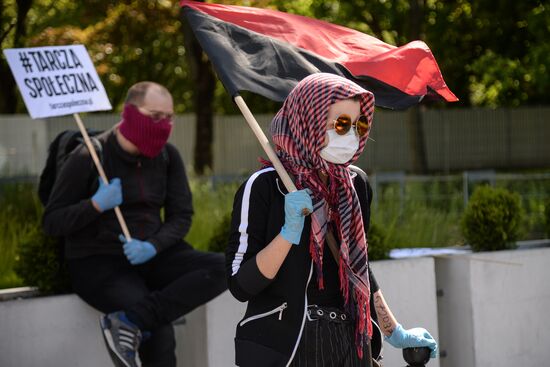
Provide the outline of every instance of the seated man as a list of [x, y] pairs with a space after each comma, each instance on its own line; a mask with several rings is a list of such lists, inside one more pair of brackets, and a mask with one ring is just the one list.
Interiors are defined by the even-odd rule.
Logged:
[[[174, 329], [170, 323], [226, 290], [223, 255], [196, 251], [183, 240], [190, 227], [193, 212], [191, 194], [183, 162], [177, 149], [167, 142], [172, 127], [173, 101], [170, 92], [161, 85], [150, 82], [141, 82], [129, 88], [121, 122], [98, 137], [102, 147], [102, 164], [108, 177], [113, 178], [108, 185], [100, 181], [88, 150], [83, 145], [70, 154], [57, 178], [44, 214], [43, 222], [46, 233], [65, 237], [65, 252], [73, 290], [85, 301], [105, 314], [100, 323], [109, 352], [116, 366], [176, 366]], [[132, 238], [125, 239], [113, 209], [119, 205]]]

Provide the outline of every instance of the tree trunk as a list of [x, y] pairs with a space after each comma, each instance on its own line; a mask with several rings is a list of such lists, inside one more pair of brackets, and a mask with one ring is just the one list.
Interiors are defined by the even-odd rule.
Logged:
[[412, 106], [407, 113], [407, 123], [410, 149], [412, 164], [412, 173], [419, 174], [423, 174], [427, 173], [427, 163], [425, 150], [422, 111], [420, 106]]
[[[7, 114], [12, 114], [16, 112], [17, 108], [17, 94], [15, 80], [6, 61], [3, 58], [0, 62], [0, 84], [3, 86], [0, 89], [0, 113]], [[13, 41], [13, 47], [17, 48], [25, 46], [23, 40], [26, 35], [26, 22], [27, 16], [32, 4], [32, 0], [19, 0], [17, 3], [17, 13]], [[4, 4], [3, 3], [1, 11], [3, 11]]]
[[213, 169], [213, 100], [215, 85], [215, 77], [213, 73], [209, 62], [203, 60], [199, 65], [199, 78], [197, 78], [197, 91], [195, 100], [196, 112], [196, 137], [194, 153], [194, 160], [195, 172], [200, 175], [204, 174], [209, 169]]
[[[422, 112], [419, 106], [415, 106], [410, 108], [407, 115], [407, 127], [408, 129], [410, 153], [412, 161], [412, 173], [421, 174], [425, 174], [427, 171], [427, 163], [425, 151], [425, 143], [423, 125]], [[423, 18], [423, 14], [424, 0], [410, 0], [410, 9], [409, 20], [410, 24], [409, 31], [409, 35], [408, 39], [411, 41], [421, 39], [421, 25]]]
[[196, 121], [196, 129], [194, 153], [194, 169], [196, 174], [201, 175], [205, 174], [208, 170], [213, 168], [213, 103], [216, 79], [211, 66], [210, 62], [202, 50], [183, 14], [182, 15], [183, 23], [182, 28], [184, 32], [184, 40], [189, 67], [195, 85], [194, 94]]
[[0, 114], [12, 114], [16, 112], [16, 107], [17, 101], [16, 94], [15, 81], [7, 63], [5, 60], [0, 60], [0, 84], [3, 86], [0, 89]]

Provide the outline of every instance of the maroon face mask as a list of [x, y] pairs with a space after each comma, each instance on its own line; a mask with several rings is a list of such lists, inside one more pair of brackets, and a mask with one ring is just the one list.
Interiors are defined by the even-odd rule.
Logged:
[[166, 143], [170, 135], [172, 127], [172, 122], [170, 118], [164, 118], [157, 121], [152, 118], [141, 113], [136, 106], [130, 104], [126, 104], [122, 114], [122, 121], [119, 126], [119, 130], [122, 135], [137, 147], [141, 154], [147, 157], [152, 158], [158, 155]]

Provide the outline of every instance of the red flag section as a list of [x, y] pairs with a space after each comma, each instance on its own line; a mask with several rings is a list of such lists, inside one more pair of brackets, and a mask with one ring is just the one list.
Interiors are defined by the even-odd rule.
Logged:
[[436, 61], [428, 46], [423, 41], [414, 41], [400, 47], [392, 46], [373, 37], [345, 27], [302, 16], [266, 9], [205, 3], [183, 0], [181, 6], [188, 7], [223, 21], [274, 39], [314, 54], [343, 66], [355, 77], [365, 76], [378, 80], [411, 96], [423, 96], [429, 94], [431, 89], [448, 102], [458, 101], [457, 97], [451, 92], [444, 81]]

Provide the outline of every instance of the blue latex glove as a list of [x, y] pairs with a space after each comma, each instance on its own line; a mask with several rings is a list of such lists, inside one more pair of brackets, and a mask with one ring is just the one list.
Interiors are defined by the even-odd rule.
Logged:
[[312, 206], [311, 191], [312, 190], [306, 189], [289, 193], [285, 195], [285, 223], [282, 228], [281, 233], [282, 237], [289, 242], [296, 245], [299, 244], [304, 224], [305, 218], [303, 211], [304, 207], [311, 213], [313, 210]]
[[113, 178], [109, 184], [105, 184], [101, 178], [99, 181], [99, 187], [95, 194], [92, 196], [92, 200], [99, 208], [101, 212], [114, 208], [122, 203], [122, 191], [121, 182], [119, 178]]
[[431, 349], [431, 358], [435, 358], [437, 354], [437, 343], [426, 329], [422, 328], [405, 329], [398, 323], [397, 326], [389, 337], [385, 337], [385, 339], [388, 343], [397, 348], [428, 347]]
[[156, 248], [150, 242], [133, 239], [128, 242], [124, 236], [120, 234], [119, 239], [124, 245], [123, 247], [124, 253], [127, 258], [132, 265], [137, 265], [142, 264], [148, 261], [152, 258], [157, 254]]

